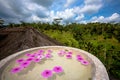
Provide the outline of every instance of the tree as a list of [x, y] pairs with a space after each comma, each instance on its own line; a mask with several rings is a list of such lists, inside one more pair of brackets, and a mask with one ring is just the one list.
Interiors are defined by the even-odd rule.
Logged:
[[4, 21], [1, 17], [0, 19], [0, 26], [3, 26], [4, 22]]

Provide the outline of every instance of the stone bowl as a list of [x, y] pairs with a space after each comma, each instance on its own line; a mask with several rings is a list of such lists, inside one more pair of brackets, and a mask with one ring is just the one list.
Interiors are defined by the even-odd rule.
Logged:
[[[109, 80], [109, 78], [106, 69], [103, 64], [98, 58], [91, 54], [83, 50], [75, 48], [63, 46], [44, 46], [42, 47], [37, 47], [24, 50], [16, 53], [0, 61], [0, 80]], [[46, 52], [50, 50], [52, 51], [51, 53], [52, 57], [47, 59], [46, 60], [45, 56], [42, 58], [40, 62], [31, 62], [29, 66], [24, 68], [23, 70], [17, 73], [13, 73], [11, 72], [14, 67], [19, 66], [19, 64], [15, 61], [22, 58], [22, 59], [26, 59], [29, 57], [25, 55], [28, 53], [33, 54], [39, 52], [39, 50], [43, 50], [45, 51], [44, 54], [45, 55], [48, 53]], [[52, 77], [44, 78], [41, 74], [45, 69], [49, 70], [47, 69], [51, 70], [53, 74]], [[88, 61], [88, 64], [86, 65], [83, 64], [76, 59], [76, 57], [77, 55], [81, 55], [84, 60]], [[56, 66], [61, 66], [63, 70], [63, 72], [59, 73], [55, 73], [52, 68]], [[61, 51], [65, 51], [66, 54], [62, 56], [61, 56], [57, 54]], [[65, 56], [70, 52], [72, 52], [72, 58], [69, 58]]]

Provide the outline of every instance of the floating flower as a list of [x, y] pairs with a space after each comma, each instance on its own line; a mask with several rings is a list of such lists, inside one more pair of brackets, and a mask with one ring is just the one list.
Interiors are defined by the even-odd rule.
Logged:
[[44, 55], [40, 55], [36, 57], [39, 59], [42, 59], [46, 57]]
[[48, 52], [45, 56], [45, 58], [47, 58], [48, 59], [52, 57], [53, 56], [49, 53]]
[[64, 53], [60, 52], [57, 54], [60, 56], [64, 56]]
[[36, 62], [40, 62], [41, 60], [42, 59], [36, 58], [32, 61]]
[[59, 73], [63, 72], [63, 70], [61, 66], [55, 66], [53, 69], [54, 72]]
[[21, 63], [25, 61], [24, 59], [19, 59], [15, 61], [20, 64]]
[[21, 62], [20, 66], [25, 68], [29, 66], [30, 64], [30, 62], [28, 61], [26, 61], [22, 63]]
[[30, 57], [31, 58], [29, 58], [25, 60], [30, 62], [33, 61], [34, 58]]
[[24, 68], [20, 67], [16, 67], [12, 69], [11, 72], [12, 73], [14, 74], [19, 72]]
[[52, 53], [52, 50], [48, 50], [48, 53]]
[[81, 57], [82, 59], [82, 56], [80, 55], [76, 55], [77, 58]]
[[67, 53], [65, 51], [61, 50], [62, 51], [58, 52], [58, 53], [59, 56], [63, 56]]
[[42, 77], [47, 78], [54, 76], [53, 75], [51, 70], [45, 70], [41, 73]]
[[38, 53], [35, 55], [40, 56], [45, 55], [42, 53]]
[[35, 54], [31, 54], [30, 57], [34, 57], [33, 58], [37, 56]]
[[38, 53], [44, 53], [44, 50], [39, 50]]
[[72, 57], [72, 55], [68, 54], [66, 56], [67, 59], [71, 59]]
[[26, 56], [30, 57], [30, 55], [32, 54], [29, 53], [25, 54]]
[[81, 60], [81, 64], [86, 65], [88, 65], [90, 63], [86, 60]]
[[67, 54], [72, 54], [70, 55], [74, 54], [72, 52], [68, 52]]
[[82, 57], [77, 57], [77, 59], [80, 63], [83, 59]]

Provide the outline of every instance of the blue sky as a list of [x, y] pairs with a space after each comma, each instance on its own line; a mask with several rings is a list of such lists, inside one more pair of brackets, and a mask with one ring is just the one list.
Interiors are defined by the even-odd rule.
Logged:
[[19, 23], [20, 21], [31, 22], [35, 22], [39, 21], [44, 22], [51, 22], [56, 18], [63, 18], [62, 23], [70, 23], [74, 22], [81, 23], [98, 22], [105, 23], [113, 22], [117, 23], [120, 22], [120, 0], [0, 0], [0, 18], [2, 18], [4, 19], [6, 23]]

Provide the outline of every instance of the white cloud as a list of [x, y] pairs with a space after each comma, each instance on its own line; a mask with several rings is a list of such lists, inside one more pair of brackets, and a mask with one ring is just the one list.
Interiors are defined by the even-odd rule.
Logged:
[[120, 21], [120, 15], [117, 13], [113, 13], [115, 14], [111, 14], [113, 15], [108, 18], [110, 21]]
[[77, 21], [79, 21], [84, 18], [84, 14], [81, 14], [74, 19]]
[[99, 10], [102, 6], [102, 0], [85, 0], [84, 3], [85, 3], [84, 8], [83, 6], [80, 10], [81, 13], [86, 13], [90, 14], [91, 13], [95, 13], [99, 11]]
[[113, 13], [111, 16], [107, 17], [102, 16], [98, 17], [96, 17], [96, 16], [91, 18], [90, 22], [98, 22], [105, 23], [112, 22], [116, 22], [114, 23], [120, 22], [120, 14], [116, 13]]

